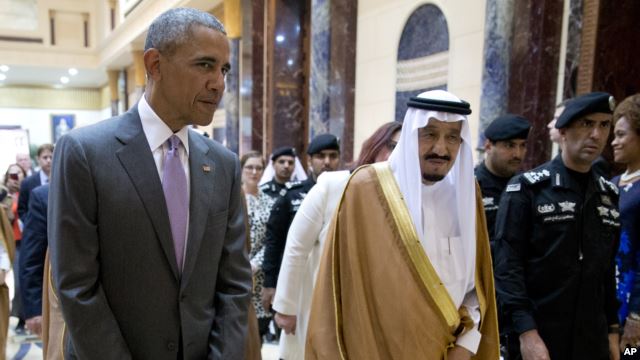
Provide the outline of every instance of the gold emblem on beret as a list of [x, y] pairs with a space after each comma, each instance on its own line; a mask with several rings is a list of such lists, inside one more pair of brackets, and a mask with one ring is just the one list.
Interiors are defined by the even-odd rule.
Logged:
[[614, 97], [612, 96], [610, 96], [609, 99], [609, 106], [611, 111], [615, 111], [614, 110], [616, 106], [616, 102]]

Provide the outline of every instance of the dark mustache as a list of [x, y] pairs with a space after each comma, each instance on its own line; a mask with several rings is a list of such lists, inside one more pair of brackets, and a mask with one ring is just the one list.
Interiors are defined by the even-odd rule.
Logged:
[[441, 156], [436, 154], [427, 154], [429, 155], [425, 155], [423, 159], [426, 160], [435, 159], [449, 161], [451, 160], [451, 157], [446, 155]]

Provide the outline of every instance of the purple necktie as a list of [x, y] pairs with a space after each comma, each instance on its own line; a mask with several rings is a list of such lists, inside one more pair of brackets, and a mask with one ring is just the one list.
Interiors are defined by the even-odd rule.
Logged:
[[187, 181], [183, 165], [180, 159], [179, 149], [182, 142], [177, 136], [173, 135], [168, 139], [169, 149], [165, 155], [164, 164], [163, 179], [162, 184], [168, 211], [177, 264], [179, 271], [182, 271], [185, 244], [187, 232], [187, 221], [189, 205], [187, 186]]

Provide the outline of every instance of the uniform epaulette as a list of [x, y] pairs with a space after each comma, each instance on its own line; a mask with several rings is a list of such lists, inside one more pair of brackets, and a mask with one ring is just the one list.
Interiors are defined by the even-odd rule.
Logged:
[[544, 168], [542, 169], [537, 169], [529, 171], [524, 173], [523, 176], [528, 183], [530, 184], [534, 184], [539, 183], [545, 180], [550, 179], [551, 175], [550, 171], [548, 169]]
[[609, 181], [602, 176], [600, 176], [599, 179], [599, 185], [602, 190], [606, 192], [612, 192], [616, 195], [619, 195], [619, 191], [617, 186], [613, 183]]
[[286, 188], [290, 190], [291, 189], [296, 188], [302, 186], [302, 182], [300, 181], [295, 181], [291, 182], [287, 182], [285, 185]]
[[270, 184], [269, 183], [265, 183], [259, 186], [260, 190], [265, 191], [263, 190], [268, 190], [270, 186]]

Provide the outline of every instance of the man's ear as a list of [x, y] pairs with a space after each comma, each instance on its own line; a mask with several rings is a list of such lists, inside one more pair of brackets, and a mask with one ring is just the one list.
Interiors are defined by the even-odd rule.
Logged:
[[485, 153], [486, 153], [490, 151], [492, 147], [492, 144], [490, 140], [486, 139], [485, 138], [484, 149]]
[[146, 72], [148, 78], [154, 81], [158, 81], [161, 77], [160, 68], [160, 52], [154, 48], [150, 48], [144, 52], [143, 58]]

